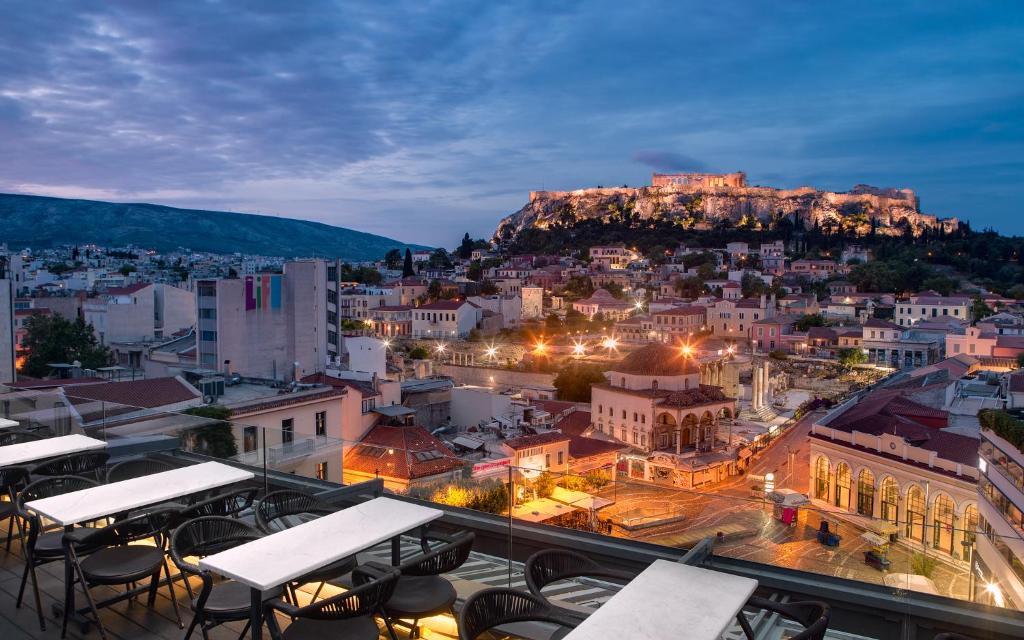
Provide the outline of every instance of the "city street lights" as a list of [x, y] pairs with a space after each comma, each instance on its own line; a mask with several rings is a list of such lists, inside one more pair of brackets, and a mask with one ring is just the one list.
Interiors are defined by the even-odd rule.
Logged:
[[488, 346], [485, 350], [485, 356], [490, 360], [494, 360], [496, 356], [497, 352], [497, 348], [493, 346]]
[[581, 341], [574, 341], [573, 350], [573, 355], [577, 357], [581, 357], [585, 355], [586, 351], [585, 344]]

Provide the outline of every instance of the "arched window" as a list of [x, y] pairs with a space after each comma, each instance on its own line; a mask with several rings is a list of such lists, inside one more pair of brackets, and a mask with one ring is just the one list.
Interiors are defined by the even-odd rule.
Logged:
[[934, 498], [932, 514], [933, 519], [932, 546], [950, 554], [954, 553], [953, 544], [954, 522], [955, 503], [948, 495], [941, 493]]
[[964, 555], [963, 560], [970, 562], [972, 561], [971, 555], [973, 551], [973, 546], [979, 526], [979, 516], [977, 507], [972, 504], [967, 506], [964, 512], [963, 524], [964, 530], [964, 539], [967, 544], [964, 545]]
[[873, 515], [874, 491], [874, 478], [873, 474], [870, 470], [865, 468], [860, 471], [858, 475], [857, 494], [857, 513], [869, 517]]
[[894, 478], [888, 477], [882, 481], [881, 490], [881, 501], [880, 505], [881, 509], [881, 518], [895, 525], [898, 521], [899, 493], [899, 488]]
[[837, 507], [848, 509], [850, 505], [850, 495], [852, 480], [851, 470], [848, 464], [841, 462], [837, 464], [835, 478], [835, 493], [833, 499], [833, 504]]
[[907, 491], [905, 513], [906, 524], [905, 531], [905, 537], [924, 543], [924, 536], [926, 505], [923, 491], [915, 485], [910, 487]]
[[828, 500], [829, 487], [830, 481], [830, 473], [829, 460], [824, 456], [819, 456], [815, 463], [815, 499]]

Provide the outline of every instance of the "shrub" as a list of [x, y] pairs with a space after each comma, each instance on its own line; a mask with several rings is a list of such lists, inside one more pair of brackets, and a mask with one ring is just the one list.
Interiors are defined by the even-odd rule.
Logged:
[[784, 351], [780, 349], [776, 349], [769, 352], [768, 356], [772, 359], [777, 360], [788, 360], [788, 354]]
[[927, 578], [931, 578], [937, 563], [936, 559], [921, 553], [915, 553], [911, 558], [911, 570], [914, 574], [923, 576]]

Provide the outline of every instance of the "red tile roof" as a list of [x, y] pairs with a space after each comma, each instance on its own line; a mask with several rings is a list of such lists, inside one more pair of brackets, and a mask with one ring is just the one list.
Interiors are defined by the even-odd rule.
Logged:
[[439, 300], [432, 303], [424, 304], [417, 308], [420, 310], [431, 310], [448, 311], [457, 310], [467, 304], [472, 304], [465, 301], [453, 300]]
[[587, 411], [576, 410], [570, 413], [554, 424], [555, 428], [571, 438], [582, 436], [589, 428], [591, 424], [591, 412]]
[[897, 325], [877, 318], [869, 318], [863, 325], [864, 327], [873, 328], [880, 328], [893, 329], [902, 331], [904, 328]]
[[601, 455], [623, 450], [629, 447], [628, 445], [618, 442], [586, 437], [581, 437], [570, 438], [569, 449], [569, 456], [574, 459], [578, 459]]
[[300, 383], [305, 384], [322, 384], [337, 388], [349, 388], [359, 393], [365, 398], [378, 396], [379, 392], [375, 391], [371, 382], [365, 381], [338, 378], [333, 376], [330, 376], [322, 372], [311, 374], [300, 379]]
[[140, 408], [155, 408], [189, 401], [201, 397], [200, 392], [183, 380], [175, 376], [131, 381], [109, 381], [91, 384], [78, 384], [65, 392], [73, 404], [89, 401], [96, 401], [123, 405]]
[[130, 285], [123, 287], [110, 287], [106, 289], [106, 295], [129, 295], [150, 286], [152, 283], [138, 283], [136, 284]]
[[345, 454], [343, 464], [346, 469], [366, 473], [378, 473], [382, 476], [409, 480], [441, 474], [461, 468], [464, 464], [444, 443], [419, 426], [389, 426], [379, 425], [372, 428], [362, 439], [359, 445], [352, 448]]
[[558, 442], [567, 441], [571, 438], [557, 431], [551, 431], [543, 433], [523, 436], [506, 440], [504, 444], [515, 450], [523, 449]]

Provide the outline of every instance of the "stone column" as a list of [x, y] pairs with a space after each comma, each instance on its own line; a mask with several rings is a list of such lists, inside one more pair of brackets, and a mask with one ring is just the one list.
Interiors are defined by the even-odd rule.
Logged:
[[758, 408], [759, 392], [759, 369], [755, 362], [752, 370], [751, 393], [751, 410], [755, 412]]
[[676, 427], [676, 454], [679, 455], [681, 454], [682, 442], [682, 423], [680, 422]]

